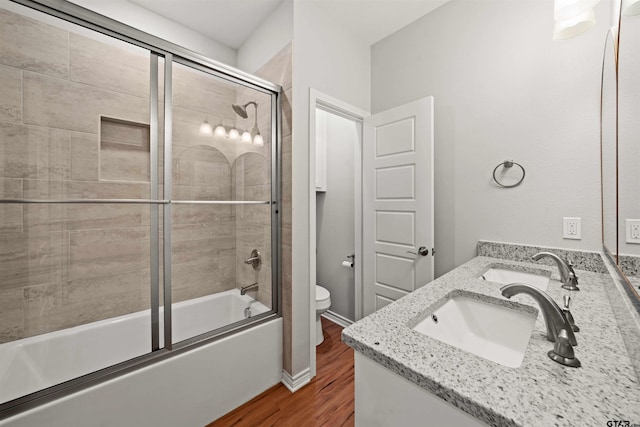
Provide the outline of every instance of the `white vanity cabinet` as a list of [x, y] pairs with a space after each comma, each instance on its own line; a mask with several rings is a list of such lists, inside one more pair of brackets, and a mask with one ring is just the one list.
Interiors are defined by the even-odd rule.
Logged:
[[355, 359], [355, 427], [426, 426], [487, 427], [487, 425], [456, 407], [434, 395], [356, 351], [354, 355]]

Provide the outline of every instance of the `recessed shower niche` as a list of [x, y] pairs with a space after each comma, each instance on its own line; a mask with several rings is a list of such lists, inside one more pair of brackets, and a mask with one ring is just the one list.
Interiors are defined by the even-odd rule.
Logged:
[[114, 181], [130, 181], [149, 182], [150, 178], [150, 128], [148, 124], [134, 122], [102, 116], [100, 120], [100, 179]]

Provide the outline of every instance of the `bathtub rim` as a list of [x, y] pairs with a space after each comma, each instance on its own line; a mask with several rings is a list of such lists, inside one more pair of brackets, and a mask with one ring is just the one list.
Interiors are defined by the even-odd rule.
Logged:
[[[148, 316], [151, 314], [149, 308], [138, 311], [98, 320], [36, 335], [26, 337], [11, 341], [0, 343], [0, 354], [4, 348], [19, 347], [35, 342], [39, 342], [49, 334], [60, 334], [64, 333], [73, 335], [75, 332], [85, 330], [89, 325], [102, 326], [118, 323], [128, 319], [132, 316]], [[206, 303], [213, 298], [228, 296], [246, 298], [240, 294], [239, 288], [232, 288], [218, 293], [205, 295], [177, 302], [172, 302], [172, 310], [181, 309], [194, 305]], [[247, 303], [254, 305], [255, 302], [265, 310], [250, 317], [255, 317], [273, 310], [258, 300], [246, 295]], [[159, 306], [159, 312], [163, 313], [164, 307]], [[196, 338], [204, 334], [199, 334], [187, 339]], [[222, 330], [223, 327], [212, 329], [212, 331]], [[175, 346], [180, 342], [188, 340], [186, 339], [173, 343]], [[240, 321], [237, 321], [229, 324], [235, 324]]]
[[241, 332], [282, 317], [280, 313], [272, 309], [264, 313], [261, 313], [215, 330], [204, 333], [174, 344], [171, 349], [163, 348], [102, 369], [18, 398], [0, 404], [0, 421], [70, 395], [157, 363], [180, 355], [231, 336]]

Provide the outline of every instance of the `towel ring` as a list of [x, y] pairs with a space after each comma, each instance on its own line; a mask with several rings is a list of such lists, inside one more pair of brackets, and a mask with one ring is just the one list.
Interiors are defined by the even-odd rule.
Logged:
[[[500, 186], [504, 188], [512, 188], [517, 186], [521, 184], [525, 177], [526, 172], [523, 166], [511, 160], [506, 160], [499, 164], [494, 168], [493, 173], [493, 178], [496, 183]], [[514, 165], [518, 166], [522, 171], [522, 176], [519, 181], [514, 184], [509, 185], [501, 184], [496, 177], [496, 173], [498, 169], [502, 166], [502, 167], [507, 169], [512, 167]]]

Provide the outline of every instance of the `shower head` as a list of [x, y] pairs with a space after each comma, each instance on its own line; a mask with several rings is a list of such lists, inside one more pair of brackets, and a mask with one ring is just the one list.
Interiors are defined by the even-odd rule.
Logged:
[[238, 106], [240, 105], [233, 104], [232, 107], [236, 114], [243, 118], [247, 118], [248, 116], [246, 111], [246, 107]]
[[247, 103], [242, 106], [236, 104], [232, 104], [232, 107], [236, 114], [242, 118], [247, 118], [248, 116], [247, 111], [247, 107], [250, 105], [254, 105], [257, 111], [257, 103], [254, 101], [252, 101]]

